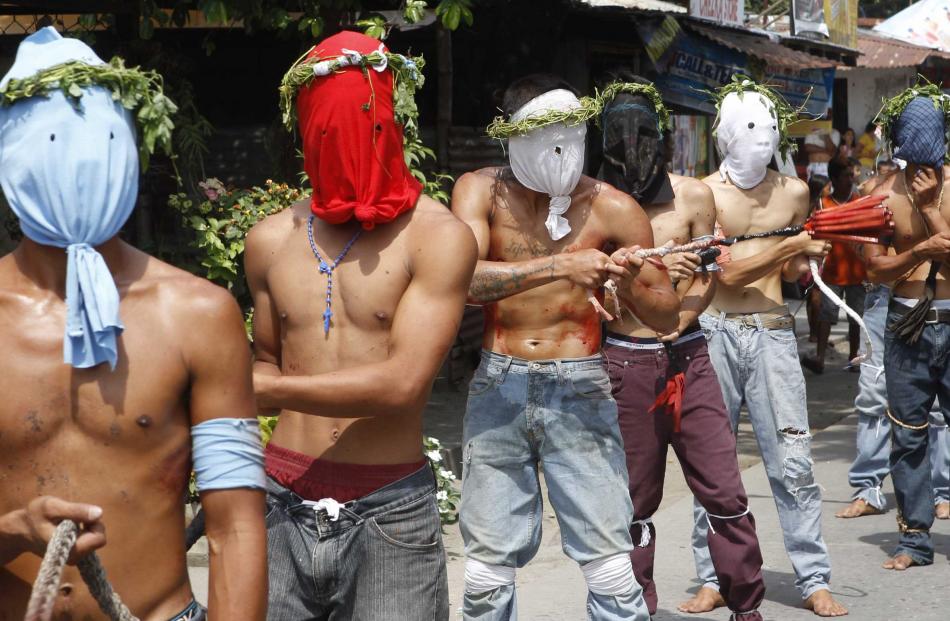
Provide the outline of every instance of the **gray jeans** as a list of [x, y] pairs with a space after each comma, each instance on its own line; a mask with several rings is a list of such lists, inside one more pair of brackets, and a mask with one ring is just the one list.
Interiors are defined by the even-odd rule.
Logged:
[[[709, 354], [717, 374], [733, 429], [737, 430], [741, 405], [746, 404], [775, 502], [787, 552], [796, 575], [796, 584], [804, 600], [816, 591], [827, 587], [831, 574], [829, 556], [821, 532], [821, 492], [814, 478], [806, 400], [805, 382], [798, 357], [796, 337], [791, 329], [764, 329], [757, 315], [751, 315], [757, 325], [749, 326], [725, 317], [702, 314], [700, 322], [707, 337]], [[692, 548], [699, 578], [712, 588], [718, 588], [718, 582], [706, 543], [708, 524], [703, 508], [697, 504]]]
[[442, 543], [434, 477], [428, 464], [414, 473], [356, 500], [343, 504], [335, 520], [325, 508], [318, 509], [268, 477], [267, 518], [269, 586], [268, 621], [338, 620], [389, 621], [422, 620], [444, 621], [449, 618], [445, 553]]

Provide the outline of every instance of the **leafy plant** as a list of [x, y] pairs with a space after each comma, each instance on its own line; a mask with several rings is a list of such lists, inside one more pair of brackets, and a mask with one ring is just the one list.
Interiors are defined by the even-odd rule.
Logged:
[[249, 189], [226, 188], [218, 179], [212, 178], [199, 183], [204, 199], [197, 199], [185, 193], [175, 193], [168, 198], [168, 205], [181, 214], [183, 225], [195, 233], [190, 245], [199, 251], [199, 268], [191, 271], [203, 271], [205, 277], [226, 287], [236, 295], [244, 308], [249, 308], [250, 304], [244, 280], [242, 260], [246, 235], [251, 227], [266, 216], [279, 212], [309, 195], [307, 191], [269, 180], [261, 187], [256, 186]]
[[460, 492], [456, 489], [454, 482], [457, 478], [454, 473], [442, 466], [443, 459], [441, 453], [442, 444], [436, 438], [423, 436], [423, 445], [426, 457], [433, 471], [436, 481], [438, 508], [442, 525], [449, 525], [458, 521], [458, 506], [460, 502]]
[[580, 97], [580, 106], [569, 110], [548, 110], [542, 113], [531, 114], [515, 122], [506, 119], [502, 116], [497, 116], [488, 126], [486, 132], [490, 138], [503, 139], [518, 135], [524, 135], [535, 129], [556, 123], [562, 123], [569, 126], [578, 125], [586, 122], [600, 113], [601, 106], [599, 99], [588, 97]]
[[663, 134], [672, 130], [669, 112], [663, 102], [662, 97], [653, 84], [616, 81], [606, 86], [603, 91], [596, 93], [595, 97], [601, 114], [618, 93], [625, 93], [633, 95], [642, 95], [650, 100], [658, 116], [658, 133]]

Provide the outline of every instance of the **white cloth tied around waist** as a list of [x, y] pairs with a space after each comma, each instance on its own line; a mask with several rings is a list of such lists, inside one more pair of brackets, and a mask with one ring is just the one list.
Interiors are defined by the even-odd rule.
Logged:
[[[568, 125], [561, 123], [553, 123], [532, 130], [524, 135], [514, 135], [509, 140], [509, 154], [512, 171], [519, 182], [527, 188], [550, 196], [548, 216], [545, 222], [545, 226], [552, 240], [560, 240], [572, 231], [568, 220], [563, 217], [571, 205], [571, 194], [579, 182], [583, 169], [587, 124]], [[568, 111], [581, 107], [581, 103], [573, 93], [564, 89], [555, 89], [533, 98], [512, 114], [510, 121], [514, 123], [552, 111]]]
[[750, 189], [762, 182], [766, 175], [768, 165], [775, 154], [780, 139], [774, 107], [765, 96], [753, 91], [747, 91], [742, 93], [730, 93], [722, 101], [715, 131], [718, 148], [723, 158], [719, 171], [724, 182], [727, 178], [739, 188]]
[[220, 489], [250, 488], [265, 490], [264, 456], [261, 441], [259, 424], [256, 418], [215, 418], [200, 423], [191, 428], [193, 465], [196, 477], [196, 485], [199, 492]]

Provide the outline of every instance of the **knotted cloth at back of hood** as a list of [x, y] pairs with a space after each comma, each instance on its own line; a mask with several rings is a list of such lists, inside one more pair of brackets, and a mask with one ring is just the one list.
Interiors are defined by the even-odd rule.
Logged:
[[774, 107], [764, 96], [751, 90], [740, 93], [731, 92], [723, 98], [715, 131], [717, 145], [723, 160], [720, 166], [720, 175], [724, 181], [727, 177], [739, 188], [750, 189], [762, 182], [766, 175], [768, 165], [776, 152], [780, 139]]
[[[552, 240], [558, 240], [569, 234], [571, 230], [569, 223], [563, 215], [571, 205], [570, 195], [580, 180], [584, 162], [586, 131], [586, 124], [567, 125], [563, 123], [552, 123], [531, 130], [527, 134], [512, 136], [509, 140], [509, 154], [512, 171], [519, 182], [527, 188], [550, 196], [548, 216], [545, 225]], [[581, 103], [573, 93], [564, 89], [555, 89], [542, 94], [530, 100], [511, 115], [511, 123], [517, 123], [529, 117], [541, 116], [550, 111], [568, 111], [581, 107]]]
[[[85, 88], [77, 107], [57, 89], [47, 97], [37, 96], [0, 107], [0, 184], [13, 212], [18, 216], [24, 236], [42, 245], [66, 248], [67, 257], [66, 307], [67, 313], [64, 341], [64, 362], [83, 369], [107, 362], [114, 368], [118, 358], [117, 339], [123, 328], [119, 315], [119, 295], [110, 271], [95, 248], [115, 236], [131, 214], [137, 196], [139, 163], [132, 117], [104, 88]], [[76, 61], [93, 65], [104, 64], [87, 45], [77, 40], [62, 38], [53, 28], [43, 28], [21, 42], [13, 66], [0, 83], [4, 85], [12, 78], [22, 79], [59, 64]]]
[[[355, 217], [367, 229], [393, 220], [402, 213], [414, 207], [423, 188], [412, 175], [405, 163], [403, 153], [403, 130], [394, 119], [393, 96], [394, 79], [391, 70], [350, 66], [326, 76], [319, 76], [299, 91], [296, 104], [303, 147], [304, 167], [313, 188], [311, 208], [316, 216], [332, 224], [341, 224]], [[328, 38], [313, 48], [308, 57], [336, 58], [351, 50], [366, 55], [383, 48], [379, 41], [359, 33], [344, 31]]]
[[599, 178], [634, 197], [639, 202], [645, 205], [669, 202], [674, 198], [671, 182], [665, 167], [668, 159], [664, 137], [659, 127], [658, 116], [649, 99], [644, 96], [619, 92], [605, 107], [602, 113], [603, 141], [603, 158]]
[[910, 101], [895, 122], [892, 132], [892, 140], [894, 147], [894, 156], [910, 163], [926, 165], [936, 168], [941, 167], [947, 152], [945, 120], [943, 111], [937, 108], [931, 98], [920, 96]]

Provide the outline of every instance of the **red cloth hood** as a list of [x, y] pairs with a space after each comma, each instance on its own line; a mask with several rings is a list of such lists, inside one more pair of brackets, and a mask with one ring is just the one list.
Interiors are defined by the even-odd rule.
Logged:
[[[367, 229], [393, 220], [402, 213], [414, 207], [423, 188], [406, 166], [403, 154], [403, 128], [395, 121], [393, 101], [394, 75], [389, 69], [379, 72], [369, 67], [364, 74], [360, 67], [347, 67], [330, 75], [317, 77], [299, 91], [296, 104], [303, 146], [304, 166], [313, 188], [311, 208], [316, 216], [332, 224], [344, 223], [354, 217]], [[382, 48], [380, 41], [359, 33], [344, 31], [326, 39], [314, 47], [308, 56], [326, 59], [342, 56], [343, 49], [369, 54]]]

